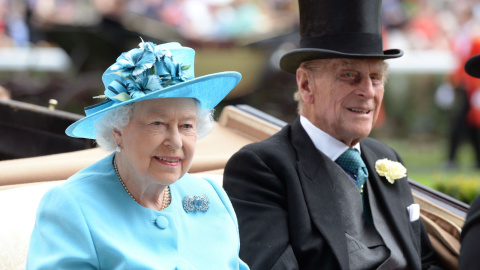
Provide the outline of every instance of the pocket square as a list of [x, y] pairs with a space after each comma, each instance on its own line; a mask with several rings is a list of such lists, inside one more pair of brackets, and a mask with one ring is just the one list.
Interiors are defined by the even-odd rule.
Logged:
[[409, 214], [409, 218], [410, 222], [412, 222], [418, 220], [420, 216], [420, 208], [419, 204], [411, 204], [411, 205], [407, 207], [408, 212]]

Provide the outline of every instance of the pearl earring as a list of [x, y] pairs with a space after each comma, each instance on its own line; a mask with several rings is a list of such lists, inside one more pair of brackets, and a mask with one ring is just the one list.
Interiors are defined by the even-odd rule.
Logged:
[[117, 145], [115, 151], [115, 152], [120, 153], [121, 151], [121, 147]]

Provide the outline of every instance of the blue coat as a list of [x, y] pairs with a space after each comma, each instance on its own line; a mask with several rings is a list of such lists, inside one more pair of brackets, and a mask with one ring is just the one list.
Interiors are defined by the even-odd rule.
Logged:
[[[63, 184], [48, 191], [42, 199], [37, 212], [35, 227], [31, 236], [27, 260], [27, 269], [184, 269], [248, 269], [247, 265], [239, 259], [239, 240], [237, 220], [230, 201], [222, 188], [210, 180], [202, 179], [193, 175], [187, 174], [170, 186], [172, 202], [169, 207], [161, 212], [146, 208], [138, 204], [128, 195], [119, 181], [112, 164], [113, 154], [103, 159], [75, 174]], [[184, 196], [205, 195], [209, 198], [210, 208], [205, 212], [185, 212], [182, 204]]]

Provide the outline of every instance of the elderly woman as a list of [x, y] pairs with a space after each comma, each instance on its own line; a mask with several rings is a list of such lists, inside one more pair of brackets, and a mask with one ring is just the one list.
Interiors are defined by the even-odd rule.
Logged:
[[105, 87], [105, 102], [86, 108], [86, 117], [72, 124], [66, 131], [69, 136], [96, 139], [99, 145], [114, 153], [71, 176], [64, 184], [50, 190], [43, 198], [38, 209], [35, 226], [31, 237], [27, 261], [27, 269], [249, 269], [238, 257], [239, 247], [238, 227], [236, 216], [229, 200], [222, 188], [210, 180], [197, 177], [188, 173], [194, 155], [197, 138], [204, 136], [212, 129], [212, 110], [242, 78], [238, 72], [223, 72], [195, 78], [193, 69], [194, 61], [194, 50], [175, 43], [158, 45], [148, 42], [141, 42], [139, 47], [121, 55], [102, 77]]

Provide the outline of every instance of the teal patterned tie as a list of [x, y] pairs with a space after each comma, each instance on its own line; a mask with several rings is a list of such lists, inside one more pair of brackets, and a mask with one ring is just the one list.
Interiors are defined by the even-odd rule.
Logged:
[[348, 148], [338, 159], [337, 157], [336, 163], [340, 165], [343, 169], [349, 172], [353, 175], [354, 182], [359, 190], [363, 195], [363, 188], [365, 183], [369, 176], [368, 171], [357, 149], [353, 148]]
[[369, 175], [366, 167], [357, 149], [349, 148], [338, 158], [337, 157], [336, 163], [340, 165], [343, 169], [353, 175], [353, 181], [357, 187], [360, 191], [362, 196], [363, 212], [363, 216], [368, 224], [373, 224], [373, 220], [370, 206], [369, 205], [367, 197], [368, 195], [366, 191], [364, 195], [364, 186]]

